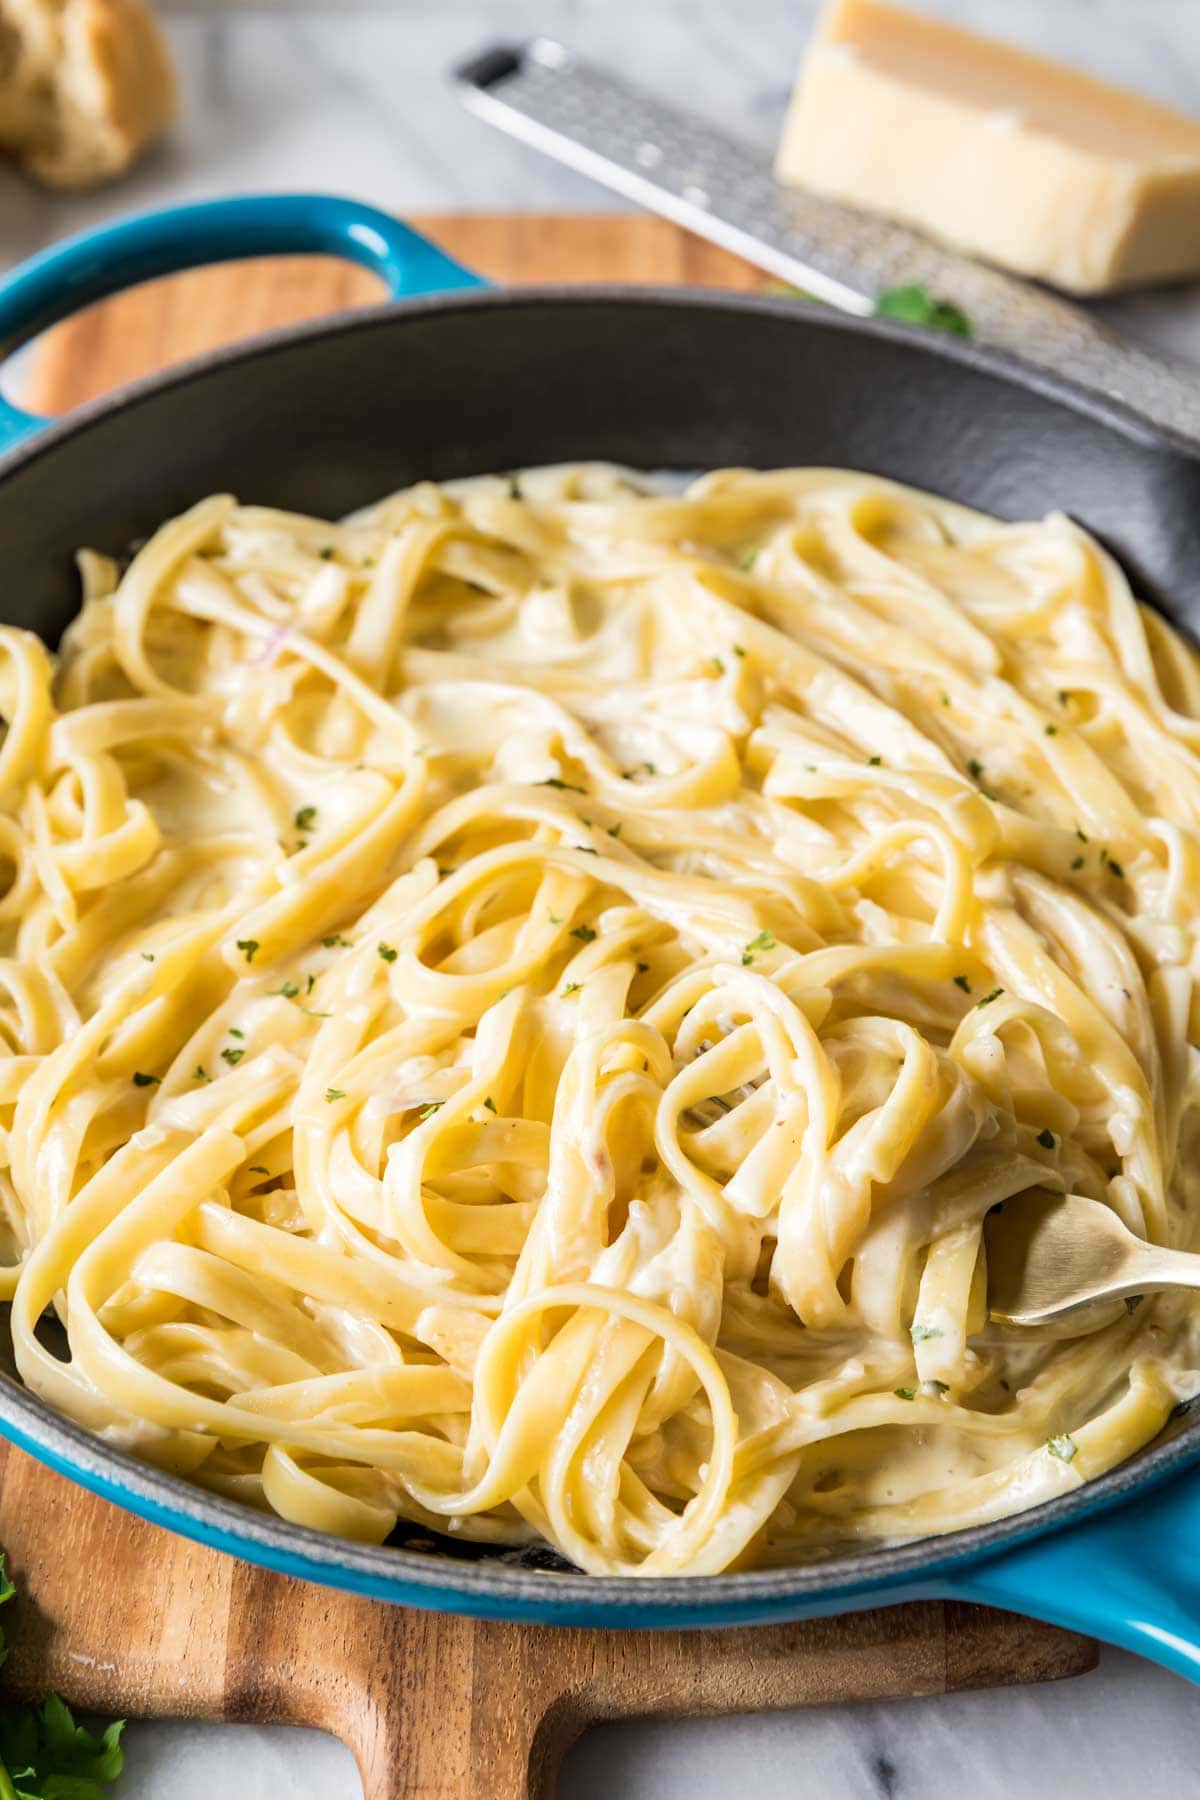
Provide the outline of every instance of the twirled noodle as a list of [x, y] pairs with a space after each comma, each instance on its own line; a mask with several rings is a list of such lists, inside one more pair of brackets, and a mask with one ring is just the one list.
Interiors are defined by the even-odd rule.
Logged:
[[710, 474], [677, 496], [642, 491], [616, 470], [586, 465], [407, 491], [336, 526], [213, 497], [164, 527], [124, 568], [85, 552], [85, 604], [57, 663], [26, 633], [0, 632], [0, 855], [8, 875], [0, 910], [0, 1190], [15, 1357], [28, 1385], [100, 1434], [219, 1490], [346, 1537], [382, 1542], [402, 1522], [508, 1545], [545, 1540], [586, 1571], [715, 1572], [990, 1521], [1074, 1486], [1143, 1446], [1199, 1384], [1191, 1311], [1162, 1298], [1072, 1337], [988, 1325], [983, 1217], [1031, 1186], [1089, 1194], [1154, 1242], [1189, 1243], [1196, 1220], [1200, 663], [1165, 623], [1137, 606], [1114, 562], [1066, 517], [1010, 526], [868, 476], [823, 470]]

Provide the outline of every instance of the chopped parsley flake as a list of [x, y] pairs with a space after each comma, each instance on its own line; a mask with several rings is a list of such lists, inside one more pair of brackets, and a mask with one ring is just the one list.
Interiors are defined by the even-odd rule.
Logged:
[[1078, 1447], [1072, 1438], [1066, 1434], [1060, 1434], [1047, 1439], [1046, 1448], [1051, 1455], [1069, 1464], [1078, 1453]]
[[1003, 987], [997, 987], [981, 999], [976, 1005], [980, 1008], [986, 1006], [993, 1002], [1004, 993]]
[[590, 854], [594, 856], [598, 856], [598, 851], [593, 847], [586, 845], [575, 845], [571, 847], [583, 853]]
[[930, 1379], [922, 1382], [920, 1392], [926, 1396], [940, 1395], [949, 1391], [948, 1383], [935, 1379]]
[[160, 1078], [152, 1074], [145, 1073], [138, 1071], [133, 1074], [133, 1082], [136, 1087], [146, 1087], [160, 1084]]
[[320, 548], [318, 554], [321, 560], [329, 561], [335, 556], [335, 548], [331, 543]]
[[1084, 859], [1082, 855], [1077, 855], [1072, 861], [1070, 866], [1072, 870], [1078, 870], [1084, 867]]
[[269, 1174], [268, 1168], [264, 1165], [249, 1165], [247, 1172], [265, 1176]]
[[316, 983], [316, 976], [310, 973], [306, 977], [306, 985], [305, 989], [306, 995], [311, 995]]
[[968, 763], [968, 771], [974, 780], [979, 781], [983, 774], [983, 765], [978, 759], [972, 758]]
[[291, 1001], [299, 996], [300, 990], [297, 984], [289, 980], [284, 982], [280, 989], [272, 991], [271, 997], [283, 997]]
[[744, 658], [747, 653], [743, 646], [735, 643], [732, 647], [734, 655], [739, 658]]
[[940, 1328], [933, 1327], [921, 1324], [913, 1324], [910, 1328], [910, 1338], [914, 1344], [941, 1338], [943, 1334]]
[[490, 1095], [485, 1097], [483, 1104], [485, 1108], [494, 1114], [498, 1111], [491, 1096]]
[[636, 969], [638, 973], [645, 973], [649, 971], [650, 965], [642, 960], [636, 963]]
[[1047, 723], [1044, 728], [1045, 735], [1050, 736], [1058, 735], [1058, 727], [1052, 723]]
[[561, 791], [567, 791], [582, 793], [586, 791], [583, 787], [566, 781], [557, 777], [544, 779], [540, 784]]
[[622, 828], [623, 822], [619, 821], [607, 829], [607, 833], [610, 837], [619, 838]]
[[1080, 828], [1076, 827], [1075, 835], [1080, 842], [1086, 843], [1090, 840], [1087, 835]]
[[152, 963], [155, 961], [155, 955], [152, 953], [142, 952], [141, 955], [143, 960]]
[[911, 1402], [915, 1400], [916, 1394], [916, 1389], [912, 1387], [901, 1387], [893, 1390], [895, 1397]]
[[312, 831], [317, 817], [317, 808], [311, 804], [297, 810], [294, 816], [294, 824], [299, 831]]
[[219, 1052], [221, 1056], [231, 1067], [236, 1065], [243, 1057], [245, 1053], [242, 1048], [228, 1047]]
[[1122, 865], [1110, 856], [1107, 856], [1107, 862], [1108, 866], [1113, 875], [1118, 879], [1124, 879], [1124, 871]]
[[236, 940], [236, 947], [243, 952], [246, 962], [251, 964], [260, 946], [259, 941], [252, 939]]
[[426, 1104], [419, 1109], [418, 1116], [419, 1121], [423, 1122], [431, 1118], [444, 1103], [440, 1101], [435, 1101]]
[[561, 997], [566, 997], [580, 990], [582, 984], [578, 982], [570, 982], [565, 985], [561, 992]]
[[522, 493], [519, 476], [514, 473], [508, 476], [510, 498], [518, 499], [522, 499]]
[[971, 990], [970, 984], [968, 978], [964, 975], [958, 975], [953, 978], [955, 983], [964, 993], [969, 994]]
[[561, 925], [564, 921], [564, 916], [548, 913], [549, 922], [555, 925]]
[[330, 934], [322, 937], [321, 942], [325, 948], [339, 947], [352, 947], [351, 941], [339, 934]]
[[330, 1103], [346, 1097], [345, 1091], [332, 1087], [328, 1087], [325, 1092], [325, 1099], [326, 1103]]
[[377, 953], [381, 959], [390, 964], [397, 960], [398, 952], [394, 947], [382, 942], [377, 945]]
[[212, 1078], [202, 1065], [197, 1065], [193, 1077], [194, 1080], [204, 1082], [211, 1082]]
[[1056, 1140], [1052, 1131], [1046, 1128], [1038, 1132], [1036, 1141], [1042, 1147], [1048, 1150], [1053, 1150], [1056, 1144]]
[[1058, 690], [1058, 699], [1061, 705], [1065, 707], [1069, 704], [1070, 697], [1068, 690]]
[[1124, 1303], [1128, 1314], [1134, 1313], [1142, 1304], [1145, 1296], [1141, 1295], [1132, 1295], [1126, 1297]]
[[582, 925], [572, 929], [570, 934], [585, 944], [593, 942], [598, 934], [591, 926]]
[[743, 963], [757, 952], [770, 950], [775, 947], [776, 941], [770, 929], [765, 928], [744, 946]]
[[647, 761], [643, 761], [641, 767], [645, 773], [652, 776], [657, 773], [656, 766], [653, 762]]
[[752, 569], [758, 556], [759, 552], [759, 548], [753, 548], [744, 553], [740, 559], [738, 565], [741, 570], [748, 572]]
[[725, 665], [723, 661], [720, 657], [715, 656], [709, 659], [709, 665], [717, 676], [722, 676], [725, 672]]

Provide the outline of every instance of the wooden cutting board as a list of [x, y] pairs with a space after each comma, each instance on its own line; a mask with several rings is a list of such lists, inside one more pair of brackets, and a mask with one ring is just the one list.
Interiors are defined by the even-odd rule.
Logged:
[[[352, 1746], [369, 1800], [549, 1800], [565, 1748], [593, 1721], [632, 1716], [718, 1714], [867, 1698], [923, 1695], [1066, 1676], [1094, 1667], [1095, 1645], [1040, 1624], [981, 1609], [933, 1602], [791, 1626], [732, 1631], [628, 1633], [518, 1627], [406, 1611], [266, 1573], [142, 1523], [0, 1445], [0, 1534], [20, 1596], [3, 1620], [15, 1648], [3, 1675], [9, 1691], [28, 1697], [54, 1686], [75, 1704], [107, 1713], [303, 1723], [329, 1729]], [[374, 278], [339, 262], [301, 258], [228, 266], [155, 282], [69, 320], [38, 345], [25, 398], [43, 411], [60, 411], [125, 380], [247, 333], [376, 299]], [[654, 219], [641, 217], [485, 217], [425, 220], [432, 234], [479, 272], [505, 281], [601, 279], [758, 287], [765, 279], [746, 265]]]

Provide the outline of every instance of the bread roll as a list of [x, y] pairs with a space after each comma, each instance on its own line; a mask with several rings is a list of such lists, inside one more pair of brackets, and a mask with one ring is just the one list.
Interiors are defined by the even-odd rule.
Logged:
[[177, 107], [176, 82], [165, 38], [142, 0], [0, 0], [0, 148], [14, 154], [30, 174], [58, 188], [91, 185], [118, 175], [173, 118]]

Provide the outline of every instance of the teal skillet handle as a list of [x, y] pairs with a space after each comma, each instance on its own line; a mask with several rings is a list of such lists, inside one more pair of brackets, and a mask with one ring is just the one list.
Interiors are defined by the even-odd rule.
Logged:
[[1173, 1476], [1111, 1510], [1095, 1513], [1081, 1522], [955, 1572], [937, 1585], [944, 1595], [1036, 1617], [1136, 1652], [1200, 1684], [1200, 1469]]
[[[280, 194], [193, 203], [137, 215], [64, 239], [21, 265], [0, 283], [0, 356], [7, 353], [58, 320], [129, 285], [197, 265], [274, 254], [328, 254], [352, 260], [378, 273], [395, 299], [486, 284], [412, 228], [369, 206], [334, 196]], [[47, 423], [0, 397], [0, 450], [6, 449]]]

